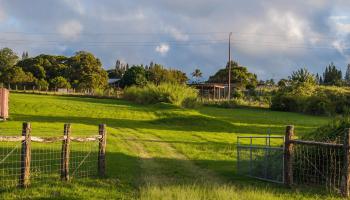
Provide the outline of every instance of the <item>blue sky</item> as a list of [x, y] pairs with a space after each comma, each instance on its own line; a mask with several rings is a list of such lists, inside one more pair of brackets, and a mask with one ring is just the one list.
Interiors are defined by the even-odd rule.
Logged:
[[0, 0], [0, 47], [10, 47], [20, 54], [24, 51], [28, 51], [31, 57], [42, 53], [53, 54], [61, 54], [69, 56], [80, 50], [90, 51], [100, 58], [105, 68], [111, 68], [117, 59], [133, 64], [147, 64], [151, 61], [182, 70], [189, 74], [196, 68], [200, 68], [206, 78], [216, 72], [220, 67], [224, 66], [227, 60], [227, 46], [228, 32], [233, 32], [232, 43], [232, 57], [242, 65], [246, 66], [260, 78], [265, 79], [272, 78], [277, 79], [288, 76], [293, 70], [302, 67], [306, 67], [314, 73], [321, 73], [329, 63], [333, 62], [344, 71], [350, 60], [349, 40], [350, 32], [350, 1], [340, 0], [329, 1], [325, 0], [272, 0], [268, 1], [254, 0], [237, 1], [233, 0], [158, 0], [120, 0], [116, 1], [110, 0], [25, 0]]

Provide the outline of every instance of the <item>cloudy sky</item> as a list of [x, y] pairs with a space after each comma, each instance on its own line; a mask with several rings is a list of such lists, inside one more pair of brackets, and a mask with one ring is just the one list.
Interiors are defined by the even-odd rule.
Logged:
[[7, 46], [13, 49], [20, 54], [24, 51], [28, 51], [31, 57], [42, 53], [51, 54], [61, 54], [69, 56], [80, 50], [90, 51], [101, 59], [105, 68], [111, 68], [117, 59], [133, 64], [146, 64], [152, 61], [174, 68], [178, 68], [189, 74], [196, 68], [200, 68], [203, 72], [205, 78], [214, 73], [226, 63], [228, 55], [228, 32], [232, 32], [232, 57], [242, 65], [246, 66], [262, 79], [273, 78], [277, 79], [287, 76], [294, 70], [301, 67], [306, 67], [315, 73], [323, 71], [325, 66], [332, 62], [345, 71], [346, 66], [350, 61], [350, 0], [271, 0], [267, 1], [253, 0], [128, 0], [13, 0], [0, 0], [0, 48]]

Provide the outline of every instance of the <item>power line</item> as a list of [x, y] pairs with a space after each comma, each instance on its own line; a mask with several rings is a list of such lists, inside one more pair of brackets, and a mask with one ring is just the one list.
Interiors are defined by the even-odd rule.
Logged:
[[[274, 33], [268, 33], [248, 32], [226, 31], [213, 31], [211, 32], [180, 32], [181, 34], [186, 35], [223, 35], [223, 36], [231, 32], [237, 36], [254, 36], [275, 37], [284, 37], [288, 36], [286, 34]], [[113, 36], [113, 35], [120, 36], [133, 36], [137, 35], [137, 36], [141, 35], [146, 36], [152, 36], [167, 35], [171, 34], [171, 32], [165, 31], [161, 32], [85, 32], [79, 33], [79, 36], [97, 36], [101, 35], [108, 36], [108, 35]], [[0, 34], [9, 34], [36, 35], [54, 35], [62, 36], [62, 34], [61, 33], [53, 32], [35, 32], [15, 31], [0, 31]], [[315, 36], [311, 36], [315, 39], [337, 39], [340, 37], [333, 36], [317, 35], [313, 35]]]

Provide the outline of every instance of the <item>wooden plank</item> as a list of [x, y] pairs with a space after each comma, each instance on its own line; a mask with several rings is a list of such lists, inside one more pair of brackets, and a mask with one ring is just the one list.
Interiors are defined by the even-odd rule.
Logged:
[[30, 123], [23, 123], [22, 132], [22, 136], [26, 137], [25, 138], [22, 143], [21, 154], [21, 167], [19, 185], [20, 187], [25, 188], [29, 186], [30, 184], [30, 173], [31, 153], [31, 139], [30, 137], [31, 127]]
[[341, 178], [341, 193], [343, 197], [349, 197], [350, 175], [349, 177], [350, 171], [350, 147], [350, 129], [346, 129], [344, 139], [344, 144], [343, 149], [344, 151], [343, 166]]
[[9, 91], [5, 88], [0, 88], [0, 117], [5, 120], [8, 118], [8, 103]]
[[70, 141], [71, 125], [69, 124], [65, 124], [64, 127], [64, 134], [65, 138], [62, 143], [61, 162], [61, 180], [68, 181], [69, 181], [69, 167], [70, 149]]
[[0, 136], [0, 142], [16, 142], [23, 141], [25, 138], [25, 136]]
[[101, 137], [99, 140], [99, 144], [98, 161], [98, 173], [100, 177], [101, 177], [105, 176], [106, 166], [105, 154], [106, 152], [106, 136], [107, 132], [106, 129], [106, 125], [104, 124], [100, 124], [99, 127], [99, 134]]
[[291, 141], [294, 134], [294, 126], [290, 125], [286, 127], [284, 150], [284, 182], [287, 187], [291, 187], [293, 183], [293, 168], [292, 170], [293, 165], [292, 161], [293, 151], [293, 144]]

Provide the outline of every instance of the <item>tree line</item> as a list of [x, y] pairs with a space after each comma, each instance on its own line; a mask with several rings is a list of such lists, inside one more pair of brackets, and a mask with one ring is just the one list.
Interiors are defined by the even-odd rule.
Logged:
[[42, 90], [62, 88], [73, 88], [79, 90], [92, 90], [98, 88], [103, 88], [107, 86], [108, 82], [108, 74], [102, 67], [102, 62], [91, 53], [84, 51], [76, 52], [74, 56], [69, 57], [58, 55], [48, 55], [42, 54], [35, 57], [29, 57], [27, 52], [23, 53], [21, 60], [10, 48], [4, 48], [0, 50], [0, 82], [4, 84], [9, 84], [19, 86], [35, 87]]
[[82, 91], [100, 89], [105, 89], [108, 85], [108, 79], [119, 79], [120, 86], [123, 87], [134, 85], [143, 86], [147, 83], [151, 82], [158, 85], [162, 82], [174, 82], [183, 84], [188, 81], [186, 74], [179, 70], [173, 69], [169, 69], [159, 64], [151, 62], [150, 65], [133, 65], [129, 68], [129, 64], [117, 60], [115, 67], [109, 70], [104, 70], [101, 61], [90, 52], [82, 51], [76, 52], [74, 56], [68, 57], [60, 55], [49, 55], [43, 54], [33, 57], [29, 57], [28, 52], [23, 52], [21, 59], [12, 49], [4, 48], [0, 50], [0, 83], [11, 85], [18, 87], [34, 87], [41, 90], [54, 90], [60, 88], [73, 88], [77, 91]]
[[179, 70], [164, 67], [163, 65], [151, 62], [149, 65], [134, 65], [130, 67], [128, 63], [123, 63], [118, 59], [114, 68], [107, 71], [109, 76], [109, 78], [118, 79], [121, 87], [125, 87], [133, 85], [140, 86], [145, 86], [149, 82], [159, 85], [160, 83], [165, 82], [184, 84], [189, 80], [185, 73]]

